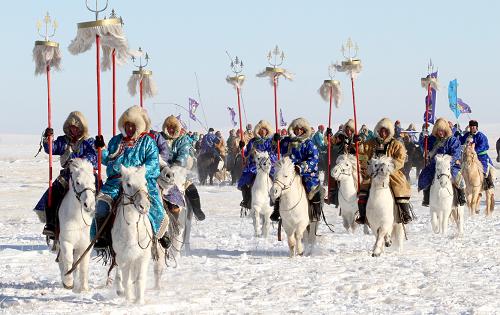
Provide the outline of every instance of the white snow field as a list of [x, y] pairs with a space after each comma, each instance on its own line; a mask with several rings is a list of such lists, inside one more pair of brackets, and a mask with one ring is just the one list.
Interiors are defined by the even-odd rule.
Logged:
[[[317, 248], [312, 257], [289, 258], [286, 241], [278, 242], [276, 226], [267, 240], [254, 238], [251, 218], [240, 219], [239, 203], [242, 195], [233, 186], [199, 187], [207, 219], [202, 222], [195, 222], [191, 241], [192, 253], [182, 258], [180, 266], [176, 269], [168, 267], [162, 278], [163, 288], [159, 291], [152, 290], [152, 264], [149, 272], [145, 306], [129, 304], [115, 294], [113, 288], [105, 286], [107, 268], [93, 260], [90, 265], [90, 292], [79, 294], [63, 289], [54, 255], [48, 250], [41, 232], [43, 227], [31, 210], [46, 187], [47, 169], [47, 157], [42, 152], [38, 158], [33, 158], [39, 139], [35, 136], [0, 135], [0, 314], [239, 314], [243, 313], [276, 314], [304, 313], [312, 314], [500, 314], [500, 217], [496, 210], [491, 218], [485, 218], [483, 212], [473, 217], [466, 216], [464, 237], [456, 238], [456, 227], [450, 223], [449, 236], [434, 235], [430, 226], [429, 210], [420, 206], [422, 194], [417, 194], [413, 181], [413, 201], [418, 219], [408, 226], [408, 240], [402, 253], [390, 248], [379, 258], [371, 258], [371, 249], [374, 243], [373, 235], [364, 236], [360, 228], [353, 236], [344, 232], [337, 209], [326, 206], [326, 217], [335, 227], [335, 233], [331, 233], [323, 223], [320, 228]], [[490, 143], [493, 148], [499, 132], [497, 128], [491, 128]], [[490, 157], [496, 157], [492, 149]]]

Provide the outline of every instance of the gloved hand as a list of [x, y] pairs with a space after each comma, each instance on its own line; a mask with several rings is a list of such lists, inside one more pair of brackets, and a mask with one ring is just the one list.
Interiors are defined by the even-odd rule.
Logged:
[[276, 142], [280, 141], [281, 139], [281, 137], [279, 133], [275, 133], [273, 136], [273, 140]]
[[297, 165], [294, 166], [295, 169], [298, 174], [301, 174], [301, 169], [300, 165], [295, 164]]
[[328, 127], [327, 126], [325, 134], [327, 136], [331, 136], [329, 137], [333, 136], [332, 129]]
[[424, 137], [428, 137], [429, 135], [429, 131], [427, 130], [425, 130], [422, 132]]
[[245, 142], [241, 140], [239, 142], [239, 148], [242, 149], [245, 147]]
[[95, 138], [94, 146], [97, 148], [104, 148], [105, 146], [105, 144], [104, 139], [102, 135], [97, 135]]
[[456, 137], [460, 137], [461, 135], [460, 131], [456, 130], [458, 131], [455, 131], [454, 136]]
[[43, 134], [43, 137], [48, 138], [46, 137], [53, 136], [54, 132], [53, 134], [53, 129], [51, 128], [46, 128]]
[[359, 135], [360, 134], [354, 134], [353, 137], [353, 141], [354, 143], [362, 141], [361, 140], [361, 139]]

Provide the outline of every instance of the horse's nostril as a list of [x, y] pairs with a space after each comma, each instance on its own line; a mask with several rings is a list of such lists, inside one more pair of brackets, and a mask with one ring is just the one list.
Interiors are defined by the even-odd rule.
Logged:
[[88, 207], [88, 206], [86, 202], [84, 204], [85, 209], [86, 208]]

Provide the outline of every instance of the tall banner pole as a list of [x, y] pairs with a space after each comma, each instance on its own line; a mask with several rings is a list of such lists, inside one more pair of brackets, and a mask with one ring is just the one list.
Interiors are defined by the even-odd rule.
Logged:
[[428, 75], [421, 79], [421, 84], [422, 88], [426, 88], [427, 90], [426, 107], [424, 117], [425, 122], [424, 145], [424, 162], [426, 166], [428, 162], [428, 132], [430, 119], [430, 110], [432, 103], [432, 90], [433, 88], [437, 90], [439, 89], [437, 78], [433, 78], [434, 66], [430, 58], [428, 65]]
[[[128, 82], [128, 88], [130, 96], [135, 96], [137, 93], [137, 86], [139, 90], [139, 103], [141, 108], [145, 107], [144, 106], [144, 99], [147, 97], [152, 97], [157, 94], [157, 90], [156, 85], [152, 78], [153, 71], [144, 68], [149, 64], [150, 58], [148, 53], [143, 51], [140, 46], [135, 57], [134, 54], [131, 58], [133, 65], [139, 70], [134, 70]], [[136, 64], [137, 59], [138, 59], [138, 63]]]
[[116, 51], [117, 50], [113, 49], [112, 58], [112, 83], [113, 87], [112, 98], [112, 115], [113, 123], [112, 121], [113, 131], [113, 136], [117, 135], [116, 134]]
[[[335, 75], [338, 65], [332, 64], [328, 67], [328, 71], [330, 79], [324, 81], [318, 92], [324, 101], [328, 101], [329, 105], [328, 118], [328, 128], [329, 132], [327, 134], [327, 170], [325, 176], [328, 176], [328, 195], [332, 189], [331, 164], [331, 134], [332, 106], [334, 103], [337, 108], [339, 106], [341, 98], [341, 94], [340, 83], [338, 80], [334, 80]], [[330, 200], [328, 196], [326, 200]]]
[[[98, 136], [102, 137], [101, 95], [101, 66], [103, 71], [110, 69], [115, 66], [116, 62], [121, 63], [125, 63], [129, 55], [128, 48], [128, 44], [122, 29], [123, 24], [123, 20], [117, 17], [113, 9], [109, 18], [99, 19], [99, 14], [105, 11], [108, 7], [108, 0], [106, 2], [103, 8], [99, 8], [99, 4], [98, 0], [95, 1], [95, 9], [90, 8], [87, 0], [85, 2], [87, 10], [95, 14], [95, 20], [86, 22], [77, 23], [77, 34], [68, 47], [69, 52], [74, 55], [78, 55], [91, 49], [94, 40], [96, 45], [96, 68], [97, 102], [97, 114]], [[101, 148], [97, 148], [98, 160], [97, 172], [98, 176], [98, 191], [100, 188], [102, 176], [101, 167]], [[113, 102], [117, 101], [113, 96]], [[103, 53], [101, 57], [101, 48]], [[113, 90], [115, 85], [113, 83]]]
[[[351, 82], [351, 87], [353, 107], [354, 133], [355, 137], [359, 136], [358, 135], [357, 120], [357, 115], [355, 93], [354, 83], [355, 79], [362, 69], [361, 59], [356, 59], [359, 49], [358, 45], [349, 38], [346, 43], [342, 45], [341, 51], [345, 58], [341, 65], [337, 66], [337, 70], [345, 72], [350, 76]], [[359, 142], [355, 141], [357, 168], [357, 172], [358, 192], [359, 190], [361, 181], [360, 178], [359, 150]]]
[[[272, 67], [266, 67], [264, 71], [258, 74], [257, 73], [257, 77], [265, 77], [269, 78], [274, 90], [274, 111], [275, 117], [276, 133], [279, 134], [280, 132], [280, 127], [278, 119], [278, 101], [277, 94], [278, 80], [281, 75], [286, 79], [291, 80], [293, 79], [293, 75], [283, 68], [279, 67], [283, 64], [285, 57], [284, 53], [276, 44], [275, 48], [268, 52], [267, 58], [269, 63]], [[278, 161], [280, 158], [280, 142], [278, 138], [277, 145], [277, 155]]]
[[[226, 82], [232, 85], [236, 89], [239, 120], [240, 141], [243, 142], [243, 131], [242, 122], [241, 101], [241, 88], [245, 80], [245, 76], [241, 74], [243, 67], [243, 62], [237, 55], [233, 60], [230, 55], [226, 52], [231, 60], [230, 67], [234, 75], [226, 77]], [[244, 159], [244, 146], [241, 149], [242, 163], [243, 167], [245, 162]]]
[[[61, 55], [58, 43], [50, 40], [55, 34], [58, 25], [56, 19], [53, 22], [48, 12], [42, 21], [38, 21], [37, 24], [38, 34], [45, 40], [35, 41], [35, 45], [33, 49], [33, 59], [36, 66], [35, 71], [35, 75], [42, 75], [44, 72], [46, 76], [47, 98], [47, 128], [52, 129], [52, 116], [51, 93], [51, 69], [60, 70]], [[47, 138], [48, 151], [49, 155], [48, 176], [48, 207], [51, 207], [52, 203], [52, 189], [53, 167], [53, 135], [49, 134]], [[45, 32], [41, 34], [41, 32], [44, 23], [45, 25]], [[52, 34], [49, 33], [49, 28], [51, 28]]]

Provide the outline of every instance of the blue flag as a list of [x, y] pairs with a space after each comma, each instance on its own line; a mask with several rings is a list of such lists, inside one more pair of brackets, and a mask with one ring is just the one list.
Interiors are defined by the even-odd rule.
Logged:
[[189, 115], [192, 120], [197, 121], [197, 119], [195, 115], [195, 113], [199, 105], [199, 103], [195, 100], [191, 98], [188, 99], [189, 111]]
[[457, 107], [461, 114], [462, 113], [470, 113], [472, 112], [470, 106], [464, 102], [463, 101], [462, 99], [458, 98], [457, 101]]
[[461, 113], [460, 108], [459, 110], [457, 102], [458, 104], [457, 92], [458, 84], [457, 79], [453, 79], [455, 80], [450, 81], [448, 88], [449, 107], [452, 111], [457, 119], [458, 119]]

